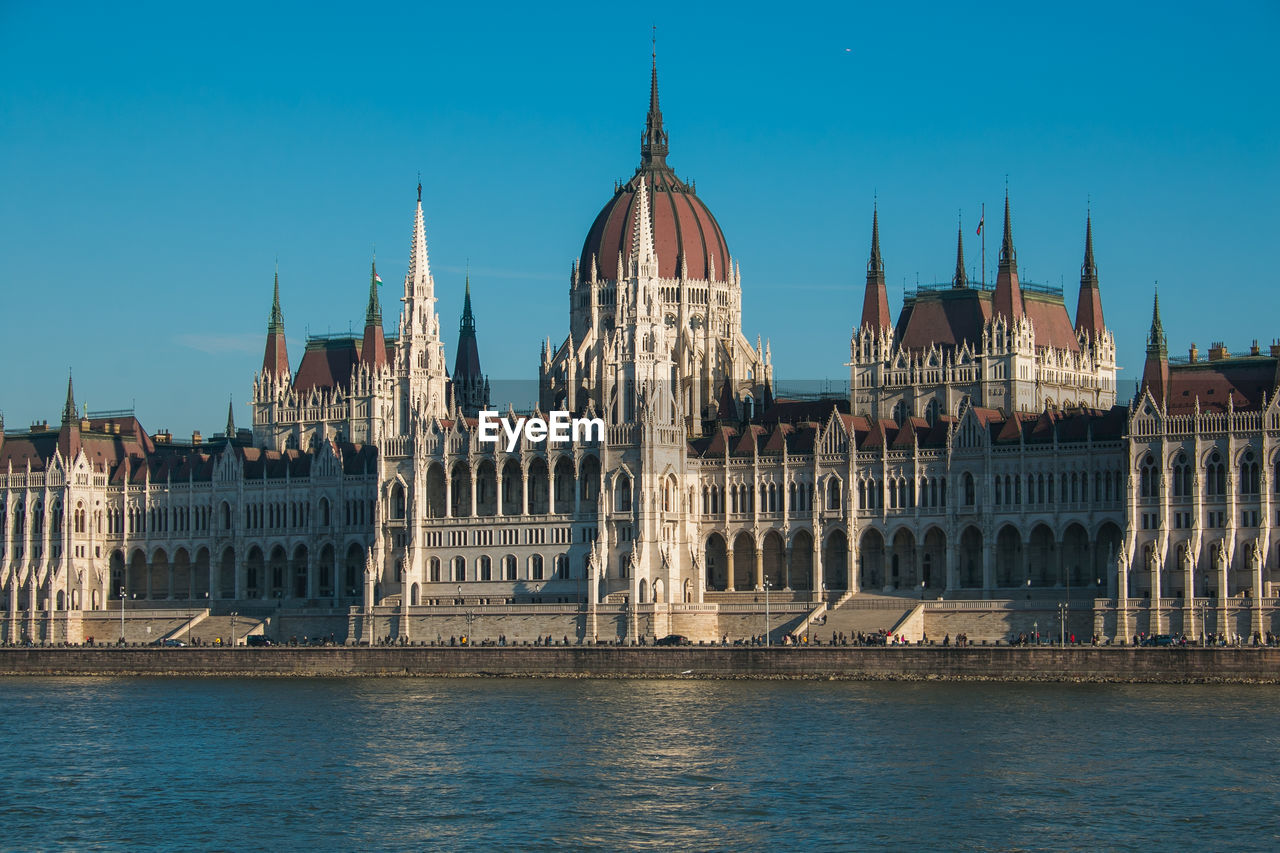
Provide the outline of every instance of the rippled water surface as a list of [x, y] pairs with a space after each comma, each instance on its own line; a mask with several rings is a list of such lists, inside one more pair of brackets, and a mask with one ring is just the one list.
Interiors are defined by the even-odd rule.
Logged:
[[1279, 846], [1280, 689], [1274, 687], [910, 684], [823, 682], [611, 681], [450, 679], [9, 679], [0, 680], [0, 848], [149, 850], [591, 849], [672, 848], [701, 850], [970, 849], [1275, 849]]

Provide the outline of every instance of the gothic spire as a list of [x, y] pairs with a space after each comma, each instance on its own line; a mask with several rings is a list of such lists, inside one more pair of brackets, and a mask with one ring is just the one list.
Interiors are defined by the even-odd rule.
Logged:
[[1076, 314], [1075, 329], [1077, 333], [1084, 331], [1095, 335], [1105, 327], [1096, 265], [1094, 259], [1091, 225], [1091, 217], [1087, 214], [1084, 257], [1081, 269], [1080, 287]]
[[69, 371], [66, 400], [62, 416], [62, 423], [66, 424], [78, 421], [73, 389], [72, 377]]
[[1025, 313], [1017, 270], [1016, 253], [1013, 244], [1009, 199], [1007, 189], [1005, 199], [1004, 228], [995, 290], [993, 294], [993, 309], [995, 314], [1003, 315], [1011, 320], [1022, 317]]
[[273, 303], [268, 325], [268, 335], [277, 334], [283, 334], [284, 329], [283, 318], [280, 304], [278, 270], [278, 263], [274, 274], [273, 295]]
[[873, 209], [873, 224], [870, 257], [868, 263], [864, 299], [860, 328], [870, 327], [875, 332], [891, 328], [891, 324], [885, 279], [884, 267], [880, 251], [878, 227], [878, 209]]
[[1000, 264], [1010, 266], [1016, 270], [1016, 252], [1013, 245], [1009, 197], [1006, 189], [1005, 199], [1002, 243], [1000, 253]]
[[1159, 310], [1158, 293], [1158, 288], [1154, 296], [1152, 321], [1147, 340], [1147, 353], [1149, 357], [1154, 355], [1163, 358], [1167, 357], [1167, 338], [1163, 329]]
[[234, 439], [236, 435], [236, 430], [234, 418], [234, 409], [233, 398], [229, 397], [227, 417], [226, 428], [226, 435], [228, 439]]
[[385, 335], [382, 326], [382, 316], [378, 293], [381, 280], [376, 271], [376, 255], [371, 263], [371, 273], [369, 299], [366, 312], [365, 328], [361, 353], [361, 361], [374, 366], [386, 365], [387, 361]]
[[376, 271], [376, 255], [371, 262], [371, 275], [369, 297], [366, 313], [366, 325], [374, 323], [381, 325], [382, 317], [378, 292], [378, 287], [382, 282]]
[[957, 249], [956, 267], [953, 276], [953, 288], [963, 288], [967, 287], [967, 276], [965, 271], [963, 237], [963, 226], [958, 224]]
[[472, 307], [469, 280], [469, 272], [465, 280], [464, 305], [460, 326], [460, 336], [470, 335], [475, 336], [475, 324]]
[[273, 293], [273, 303], [268, 325], [263, 365], [263, 371], [275, 377], [289, 372], [289, 365], [285, 340], [283, 317], [280, 305], [278, 265], [274, 276]]
[[1142, 382], [1142, 387], [1150, 389], [1151, 393], [1157, 404], [1163, 405], [1166, 399], [1169, 383], [1169, 368], [1166, 337], [1161, 323], [1157, 291], [1154, 297], [1152, 322], [1148, 337]]
[[643, 167], [652, 165], [665, 166], [665, 158], [668, 152], [668, 136], [663, 126], [663, 121], [659, 103], [658, 78], [656, 60], [656, 40], [652, 58], [650, 102], [646, 120], [645, 130], [642, 136], [641, 158]]

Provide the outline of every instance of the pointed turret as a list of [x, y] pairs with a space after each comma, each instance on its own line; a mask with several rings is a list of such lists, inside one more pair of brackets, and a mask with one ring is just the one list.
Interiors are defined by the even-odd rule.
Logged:
[[968, 283], [967, 276], [965, 271], [963, 237], [963, 228], [961, 224], [958, 226], [957, 247], [956, 266], [953, 276], [953, 287], [958, 289], [967, 287]]
[[1091, 217], [1087, 214], [1084, 259], [1081, 269], [1080, 288], [1075, 323], [1076, 333], [1087, 332], [1091, 337], [1105, 329], [1097, 270], [1094, 259], [1091, 226]]
[[1166, 401], [1169, 379], [1169, 370], [1167, 340], [1160, 317], [1157, 291], [1154, 296], [1152, 321], [1147, 340], [1146, 357], [1142, 382], [1142, 388], [1149, 388], [1156, 402], [1163, 405]]
[[278, 271], [277, 267], [274, 278], [273, 293], [273, 302], [268, 324], [266, 345], [263, 366], [263, 371], [272, 376], [280, 376], [289, 373], [289, 364], [285, 340], [283, 317], [280, 304]]
[[481, 369], [468, 275], [465, 282], [464, 305], [459, 330], [458, 344], [452, 381], [454, 397], [457, 405], [465, 416], [476, 417], [481, 409], [489, 409], [488, 382]]
[[1020, 318], [1025, 312], [1018, 277], [1016, 257], [1012, 235], [1009, 199], [1006, 190], [1004, 220], [1004, 227], [996, 285], [993, 297], [993, 305], [994, 313], [1003, 315], [1011, 319]]
[[69, 372], [66, 399], [62, 416], [62, 421], [58, 439], [58, 447], [64, 461], [70, 463], [80, 451], [81, 445], [81, 421], [77, 414], [74, 396], [72, 378]]
[[62, 416], [62, 424], [67, 424], [73, 422], [78, 422], [71, 374], [69, 373], [66, 399]]
[[378, 292], [381, 280], [376, 270], [376, 256], [371, 263], [370, 291], [366, 313], [364, 334], [361, 355], [361, 361], [372, 366], [384, 366], [387, 362], [385, 335], [382, 326], [382, 316]]
[[668, 136], [663, 126], [662, 114], [659, 106], [658, 83], [655, 49], [652, 62], [650, 100], [645, 129], [642, 135], [641, 161], [642, 167], [651, 165], [665, 166], [665, 158], [668, 153]]
[[891, 328], [891, 324], [884, 270], [880, 249], [878, 227], [878, 210], [873, 210], [873, 225], [870, 258], [868, 264], [863, 307], [860, 328], [870, 327], [874, 331]]
[[233, 440], [236, 436], [236, 429], [234, 417], [234, 407], [233, 398], [229, 398], [226, 426], [226, 430], [225, 434], [228, 440]]

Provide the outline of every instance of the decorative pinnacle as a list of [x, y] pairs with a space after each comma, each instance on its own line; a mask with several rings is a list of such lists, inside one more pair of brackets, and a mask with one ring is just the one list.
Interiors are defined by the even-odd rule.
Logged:
[[274, 276], [273, 295], [273, 303], [268, 326], [268, 335], [283, 334], [284, 330], [283, 316], [280, 305], [278, 275], [278, 265]]
[[1097, 278], [1097, 271], [1093, 251], [1091, 227], [1091, 214], [1087, 214], [1086, 227], [1086, 232], [1085, 251], [1081, 274], [1082, 281], [1093, 282], [1096, 286]]
[[382, 319], [380, 304], [377, 291], [379, 279], [376, 269], [376, 253], [371, 263], [371, 274], [369, 300], [366, 313], [366, 325], [381, 325]]
[[465, 284], [464, 305], [459, 332], [460, 336], [468, 335], [475, 336], [475, 323], [472, 308], [469, 283], [469, 274], [467, 274]]
[[953, 288], [963, 288], [967, 286], [967, 276], [965, 272], [963, 240], [963, 227], [961, 223], [958, 226], [957, 249], [956, 267], [953, 277]]
[[868, 274], [883, 274], [884, 269], [881, 255], [878, 228], [878, 208], [873, 208], [873, 227], [870, 258], [868, 264]]
[[66, 402], [64, 408], [62, 419], [63, 424], [74, 422], [77, 420], [76, 405], [75, 406], [72, 377], [69, 369]]
[[1006, 187], [1003, 234], [1002, 243], [1000, 254], [1000, 265], [1016, 265], [1016, 254], [1013, 244], [1009, 199], [1008, 192]]
[[1147, 350], [1148, 355], [1154, 355], [1162, 357], [1167, 356], [1167, 338], [1163, 329], [1159, 311], [1158, 290], [1158, 282], [1154, 296], [1152, 322], [1148, 337]]
[[641, 157], [643, 166], [654, 164], [665, 165], [665, 158], [668, 152], [668, 137], [663, 125], [662, 115], [659, 104], [658, 83], [656, 60], [656, 26], [654, 47], [652, 59], [650, 103], [646, 121], [646, 127], [642, 137]]
[[236, 431], [234, 419], [234, 409], [233, 398], [229, 397], [226, 430], [226, 436], [229, 438], [234, 438], [236, 434]]

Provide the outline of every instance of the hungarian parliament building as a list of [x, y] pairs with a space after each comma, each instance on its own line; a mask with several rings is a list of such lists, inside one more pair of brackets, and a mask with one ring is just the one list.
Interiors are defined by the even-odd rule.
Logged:
[[399, 314], [388, 334], [373, 269], [362, 335], [310, 336], [299, 361], [289, 358], [278, 272], [261, 368], [252, 380], [252, 424], [184, 438], [147, 431], [131, 411], [80, 412], [69, 380], [60, 423], [5, 430], [0, 441], [0, 585], [4, 640], [54, 642], [83, 640], [93, 619], [185, 607], [250, 619], [287, 618], [348, 642], [435, 639], [432, 618], [552, 618], [562, 613], [570, 641], [637, 641], [674, 632], [719, 641], [733, 613], [833, 613], [886, 597], [956, 612], [1067, 601], [1102, 642], [1161, 632], [1242, 636], [1270, 630], [1280, 572], [1280, 500], [1279, 346], [1231, 353], [1221, 344], [1171, 357], [1155, 301], [1141, 382], [1132, 399], [1118, 399], [1115, 339], [1105, 323], [1090, 223], [1086, 217], [1074, 320], [1062, 289], [1020, 281], [1008, 195], [995, 284], [968, 278], [960, 233], [953, 280], [908, 291], [895, 320], [890, 312], [876, 211], [872, 211], [862, 316], [850, 318], [849, 395], [785, 395], [776, 387], [770, 347], [742, 330], [743, 274], [711, 209], [670, 166], [654, 64], [638, 167], [596, 215], [568, 277], [568, 333], [542, 347], [535, 413], [492, 406], [503, 418], [546, 416], [555, 411], [602, 420], [604, 430], [569, 441], [481, 441], [477, 418], [491, 407], [468, 286], [451, 371], [429, 258], [420, 185]]

